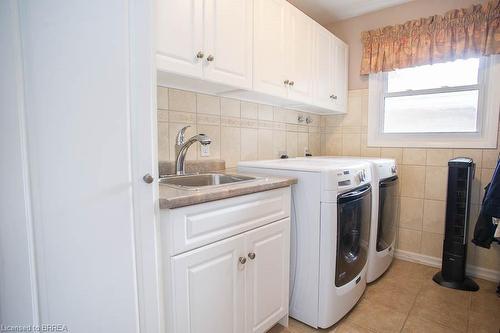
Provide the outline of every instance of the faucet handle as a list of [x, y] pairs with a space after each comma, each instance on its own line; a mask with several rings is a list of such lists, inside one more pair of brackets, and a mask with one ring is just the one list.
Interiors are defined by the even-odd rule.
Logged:
[[185, 132], [187, 129], [188, 128], [192, 126], [188, 125], [180, 129], [177, 135], [176, 140], [176, 144], [178, 145], [182, 145], [184, 143], [185, 139]]

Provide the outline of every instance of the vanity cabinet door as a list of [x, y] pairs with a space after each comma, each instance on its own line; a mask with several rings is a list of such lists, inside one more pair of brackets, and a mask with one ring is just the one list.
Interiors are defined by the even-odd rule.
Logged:
[[189, 76], [201, 78], [203, 74], [203, 60], [206, 55], [203, 52], [203, 0], [157, 0], [157, 58], [157, 68], [164, 71], [172, 72]]
[[289, 239], [290, 219], [287, 218], [256, 229], [247, 233], [246, 242], [247, 258], [246, 277], [246, 299], [248, 332], [265, 332], [284, 316], [288, 314], [289, 286]]
[[240, 333], [245, 331], [244, 325], [245, 309], [244, 299], [245, 295], [245, 265], [239, 261], [247, 261], [244, 249], [245, 242], [244, 235], [238, 235], [174, 257], [172, 261], [172, 272], [173, 276], [172, 289], [175, 332], [196, 333], [216, 332], [221, 333]]

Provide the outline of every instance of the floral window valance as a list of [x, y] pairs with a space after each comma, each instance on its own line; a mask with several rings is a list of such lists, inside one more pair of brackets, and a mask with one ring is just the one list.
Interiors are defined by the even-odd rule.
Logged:
[[408, 21], [401, 25], [389, 26], [362, 33], [363, 50], [361, 68], [361, 75], [366, 74], [434, 63], [450, 61], [457, 59], [489, 55], [500, 53], [500, 0], [494, 0], [481, 5], [474, 5], [469, 8], [451, 10], [444, 15], [440, 15]]

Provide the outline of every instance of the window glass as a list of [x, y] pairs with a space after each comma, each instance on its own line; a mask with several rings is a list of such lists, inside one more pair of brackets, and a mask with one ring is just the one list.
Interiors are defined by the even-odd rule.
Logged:
[[498, 135], [500, 107], [500, 93], [498, 81], [500, 73], [500, 54], [486, 57], [473, 58], [410, 68], [393, 71], [370, 74], [369, 81], [369, 107], [367, 133], [367, 146], [382, 147], [483, 148], [488, 149], [498, 147]]
[[439, 133], [462, 132], [473, 132], [477, 131], [477, 121], [478, 89], [445, 93], [438, 93], [393, 97], [385, 97], [385, 103], [384, 122], [383, 131], [386, 133]]
[[470, 85], [474, 85], [478, 83], [479, 58], [471, 58], [464, 60], [458, 60], [450, 62], [408, 68], [392, 71], [388, 73], [387, 89], [387, 93], [411, 90], [416, 90], [463, 86]]

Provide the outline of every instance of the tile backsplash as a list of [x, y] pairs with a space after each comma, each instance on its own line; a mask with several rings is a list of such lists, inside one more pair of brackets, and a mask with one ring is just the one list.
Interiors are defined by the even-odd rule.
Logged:
[[[399, 166], [400, 186], [400, 204], [398, 242], [397, 249], [434, 257], [441, 258], [445, 218], [447, 175], [447, 163], [450, 158], [463, 156], [472, 158], [476, 164], [475, 175], [473, 182], [473, 194], [470, 220], [469, 241], [472, 236], [484, 191], [483, 189], [490, 180], [495, 167], [500, 149], [442, 149], [367, 147], [368, 89], [349, 91], [347, 115], [340, 115], [322, 116], [320, 128], [321, 134], [321, 155], [340, 155], [382, 157], [396, 158]], [[468, 263], [483, 268], [500, 271], [500, 246], [494, 244], [489, 250], [478, 247], [469, 242], [468, 249]]]
[[[159, 87], [157, 92], [158, 118], [158, 138], [159, 160], [173, 160], [175, 156], [174, 146], [177, 133], [179, 129], [187, 125], [192, 126], [185, 132], [188, 137], [197, 133], [207, 134], [212, 140], [210, 147], [210, 157], [201, 157], [198, 143], [189, 150], [187, 159], [225, 159], [227, 167], [235, 167], [238, 161], [244, 160], [270, 159], [279, 157], [280, 152], [286, 152], [290, 157], [303, 156], [306, 148], [314, 155], [320, 155], [320, 116], [313, 114], [221, 97], [174, 89]], [[298, 115], [308, 116], [313, 121], [309, 124], [298, 122]]]

